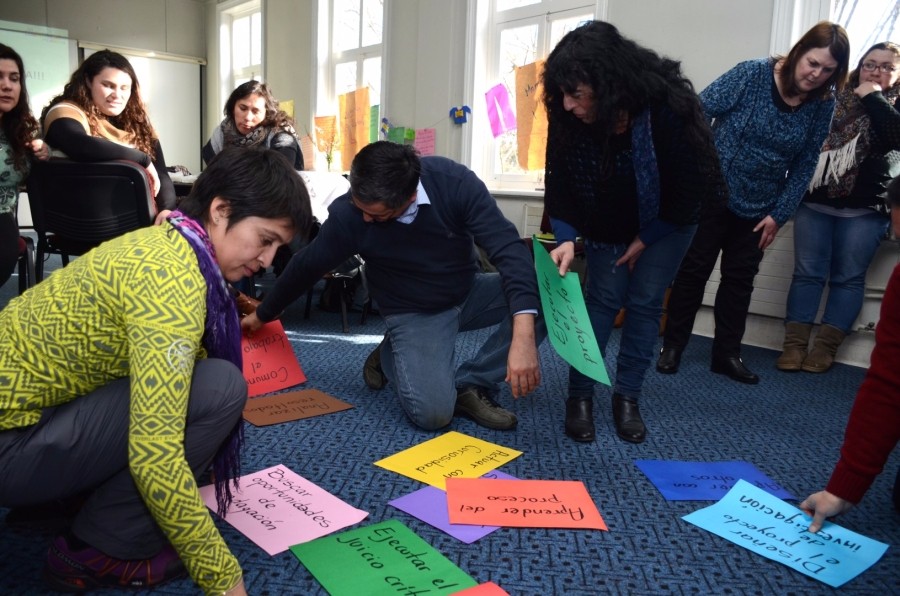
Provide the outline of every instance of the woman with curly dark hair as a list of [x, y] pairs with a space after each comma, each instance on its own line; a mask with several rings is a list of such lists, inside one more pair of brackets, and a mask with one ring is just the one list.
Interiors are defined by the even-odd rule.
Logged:
[[200, 154], [207, 166], [224, 147], [233, 146], [245, 147], [260, 146], [273, 149], [283, 154], [293, 165], [295, 170], [302, 170], [304, 165], [297, 135], [291, 117], [281, 109], [267, 84], [252, 80], [240, 85], [232, 92], [224, 107], [225, 118], [215, 130]]
[[30, 111], [22, 58], [13, 48], [0, 43], [0, 286], [8, 280], [15, 266], [19, 252], [19, 235], [16, 216], [18, 194], [29, 170], [29, 163], [32, 156], [44, 159], [49, 158], [49, 146], [37, 137], [40, 127]]
[[62, 93], [50, 101], [41, 118], [46, 140], [54, 148], [73, 160], [87, 162], [123, 159], [136, 162], [147, 169], [157, 206], [160, 211], [174, 209], [176, 200], [174, 185], [169, 178], [160, 142], [152, 125], [140, 93], [140, 86], [135, 71], [127, 58], [115, 52], [104, 50], [90, 55], [71, 76]]
[[[543, 73], [544, 99], [549, 119], [545, 203], [558, 245], [550, 254], [564, 275], [573, 261], [575, 236], [584, 237], [587, 266], [586, 303], [593, 330], [604, 353], [617, 314], [624, 306], [626, 313], [620, 343], [611, 409], [619, 438], [636, 444], [644, 441], [647, 431], [638, 407], [644, 377], [654, 355], [664, 296], [693, 237], [704, 204], [724, 197], [725, 189], [710, 130], [690, 81], [682, 74], [680, 64], [624, 38], [613, 25], [595, 20], [566, 34], [548, 57]], [[595, 436], [592, 403], [595, 381], [570, 367], [565, 432], [576, 441], [593, 441]]]

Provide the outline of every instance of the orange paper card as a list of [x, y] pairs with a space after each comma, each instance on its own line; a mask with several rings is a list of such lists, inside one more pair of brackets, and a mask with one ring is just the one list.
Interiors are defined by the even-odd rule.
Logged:
[[273, 321], [264, 325], [250, 337], [243, 336], [241, 345], [243, 356], [243, 375], [248, 384], [249, 396], [252, 397], [280, 390], [305, 382], [306, 378], [287, 338], [282, 325], [279, 321]]
[[243, 412], [244, 419], [256, 426], [264, 426], [327, 414], [352, 408], [353, 406], [318, 390], [312, 389], [277, 394], [248, 400]]
[[608, 530], [606, 525], [586, 489], [582, 481], [536, 480], [514, 480], [473, 478], [448, 478], [446, 482], [448, 505], [449, 521], [454, 524], [489, 525], [507, 527], [534, 527], [591, 529]]

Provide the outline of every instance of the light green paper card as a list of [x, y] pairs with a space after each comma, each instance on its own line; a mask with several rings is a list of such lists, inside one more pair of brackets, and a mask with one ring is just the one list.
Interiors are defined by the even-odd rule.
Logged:
[[388, 520], [381, 523], [327, 536], [290, 547], [291, 551], [316, 578], [331, 596], [419, 594], [449, 594], [477, 585], [477, 582], [399, 521]]
[[379, 140], [378, 135], [380, 124], [379, 114], [380, 114], [380, 105], [375, 105], [370, 107], [370, 118], [369, 141], [373, 143]]
[[557, 267], [537, 238], [533, 237], [534, 260], [539, 284], [542, 308], [551, 344], [560, 356], [581, 373], [602, 383], [611, 385], [604, 362], [589, 320], [577, 273], [570, 271], [562, 278]]
[[395, 126], [397, 127], [391, 127], [388, 132], [388, 136], [387, 140], [395, 143], [402, 144], [404, 143], [406, 131], [405, 127]]

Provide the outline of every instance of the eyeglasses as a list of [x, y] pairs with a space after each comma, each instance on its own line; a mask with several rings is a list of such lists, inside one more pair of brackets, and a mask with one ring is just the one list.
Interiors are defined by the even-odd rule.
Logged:
[[882, 73], [888, 74], [896, 71], [897, 67], [892, 64], [879, 64], [872, 62], [864, 62], [862, 65], [862, 69], [869, 72], [873, 72], [877, 69]]

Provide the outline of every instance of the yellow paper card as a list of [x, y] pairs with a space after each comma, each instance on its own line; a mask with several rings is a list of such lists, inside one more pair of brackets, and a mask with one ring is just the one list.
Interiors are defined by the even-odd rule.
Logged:
[[492, 443], [454, 431], [451, 431], [376, 462], [375, 465], [431, 485], [442, 490], [446, 490], [446, 479], [452, 477], [477, 478], [521, 455], [522, 452]]

